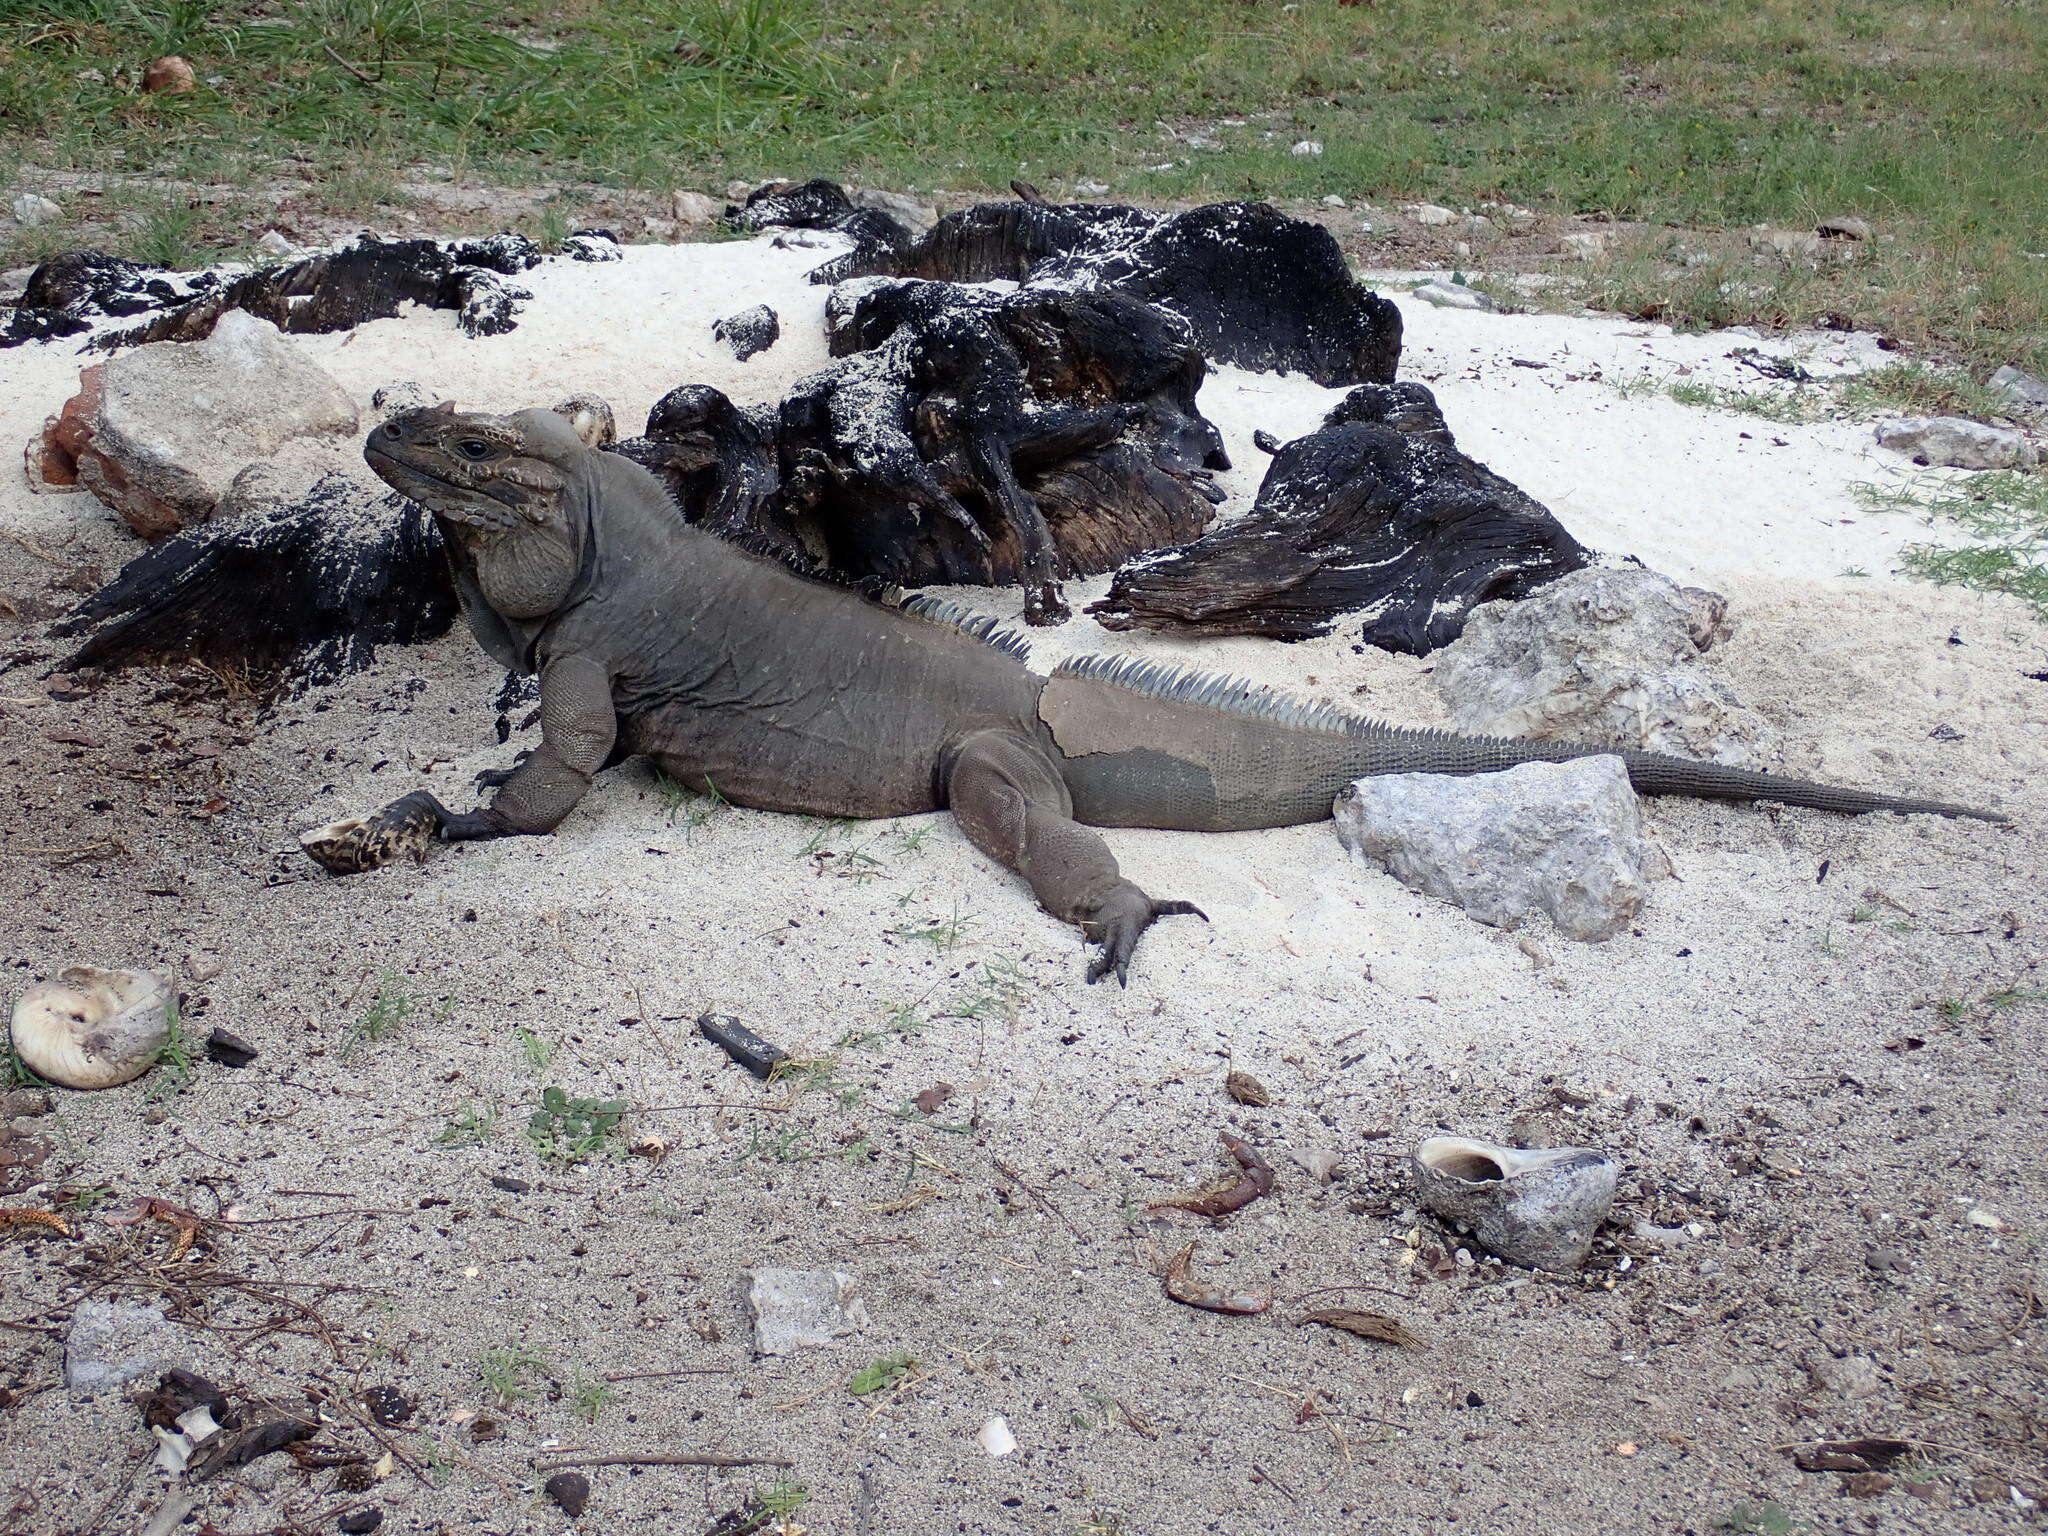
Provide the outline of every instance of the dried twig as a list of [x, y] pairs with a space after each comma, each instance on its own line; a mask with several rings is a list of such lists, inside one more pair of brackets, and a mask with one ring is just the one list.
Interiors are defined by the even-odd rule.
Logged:
[[533, 1471], [544, 1472], [573, 1467], [620, 1466], [682, 1466], [727, 1467], [768, 1466], [787, 1468], [793, 1466], [793, 1462], [785, 1458], [761, 1456], [734, 1456], [715, 1453], [684, 1453], [680, 1454], [623, 1454], [588, 1457], [576, 1457], [534, 1463]]
[[999, 1158], [991, 1158], [993, 1166], [1027, 1193], [1045, 1210], [1066, 1226], [1079, 1243], [1085, 1244], [1090, 1241], [1089, 1236], [1079, 1228], [1045, 1195]]

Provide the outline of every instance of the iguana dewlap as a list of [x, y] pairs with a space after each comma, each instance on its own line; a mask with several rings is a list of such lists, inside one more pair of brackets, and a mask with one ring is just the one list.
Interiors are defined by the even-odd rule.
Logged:
[[[1360, 776], [1398, 772], [1477, 773], [1610, 750], [1397, 729], [1231, 681], [1103, 656], [1066, 662], [1047, 679], [1026, 669], [1021, 642], [935, 603], [885, 608], [850, 590], [816, 582], [686, 523], [660, 484], [636, 463], [588, 446], [569, 417], [542, 409], [498, 417], [442, 407], [402, 414], [370, 433], [365, 458], [382, 478], [438, 515], [446, 527], [465, 613], [481, 645], [508, 668], [540, 675], [542, 744], [514, 769], [484, 777], [499, 786], [487, 809], [453, 814], [424, 794], [446, 840], [551, 832], [586, 794], [599, 769], [627, 754], [646, 754], [683, 785], [758, 809], [869, 819], [949, 808], [974, 844], [1024, 877], [1042, 906], [1102, 946], [1088, 979], [1125, 970], [1136, 941], [1155, 918], [1196, 909], [1151, 897], [1124, 878], [1095, 825], [1236, 831], [1327, 819], [1336, 792]], [[1620, 752], [1641, 792], [1783, 803], [1853, 813], [1886, 810], [2003, 819], [1955, 805], [1826, 787], [1656, 754]]]

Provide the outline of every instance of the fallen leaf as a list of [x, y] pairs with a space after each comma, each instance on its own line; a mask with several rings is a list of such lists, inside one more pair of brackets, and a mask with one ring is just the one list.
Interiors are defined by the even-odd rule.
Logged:
[[1339, 1308], [1314, 1312], [1301, 1319], [1302, 1324], [1319, 1324], [1348, 1332], [1363, 1338], [1404, 1347], [1425, 1348], [1423, 1341], [1398, 1320], [1385, 1315], [1357, 1309]]

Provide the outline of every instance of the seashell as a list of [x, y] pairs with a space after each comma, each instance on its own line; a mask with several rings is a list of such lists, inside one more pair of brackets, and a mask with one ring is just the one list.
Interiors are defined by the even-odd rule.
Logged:
[[417, 792], [400, 798], [368, 817], [347, 818], [313, 829], [300, 837], [301, 845], [308, 856], [336, 875], [367, 871], [404, 856], [423, 863], [437, 836], [440, 817], [433, 797]]
[[1510, 1262], [1534, 1269], [1569, 1272], [1578, 1268], [1590, 1253], [1593, 1237], [1612, 1204], [1617, 1174], [1615, 1164], [1600, 1151], [1571, 1147], [1528, 1149], [1498, 1146], [1455, 1135], [1425, 1139], [1413, 1156], [1421, 1203], [1447, 1221], [1471, 1232], [1484, 1248]]
[[1003, 1415], [995, 1415], [988, 1419], [977, 1436], [978, 1443], [988, 1456], [999, 1458], [1010, 1455], [1017, 1450], [1018, 1444]]
[[67, 1088], [96, 1089], [118, 1085], [139, 1076], [155, 1063], [170, 1034], [170, 994], [164, 981], [152, 973], [75, 966], [29, 988], [14, 1005], [11, 1023], [12, 1046], [24, 1065], [47, 1081]]

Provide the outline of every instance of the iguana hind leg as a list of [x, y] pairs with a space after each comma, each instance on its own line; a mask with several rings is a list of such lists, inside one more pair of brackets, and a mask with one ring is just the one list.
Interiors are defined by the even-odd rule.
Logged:
[[1071, 820], [1071, 801], [1062, 778], [1039, 744], [1011, 731], [985, 730], [968, 737], [954, 752], [946, 777], [947, 804], [966, 835], [977, 847], [1024, 877], [1041, 906], [1055, 917], [1078, 924], [1088, 941], [1102, 946], [1086, 976], [1091, 984], [1113, 971], [1125, 986], [1131, 953], [1147, 927], [1162, 915], [1204, 915], [1186, 901], [1156, 901], [1121, 875], [1116, 859], [1098, 832]]

